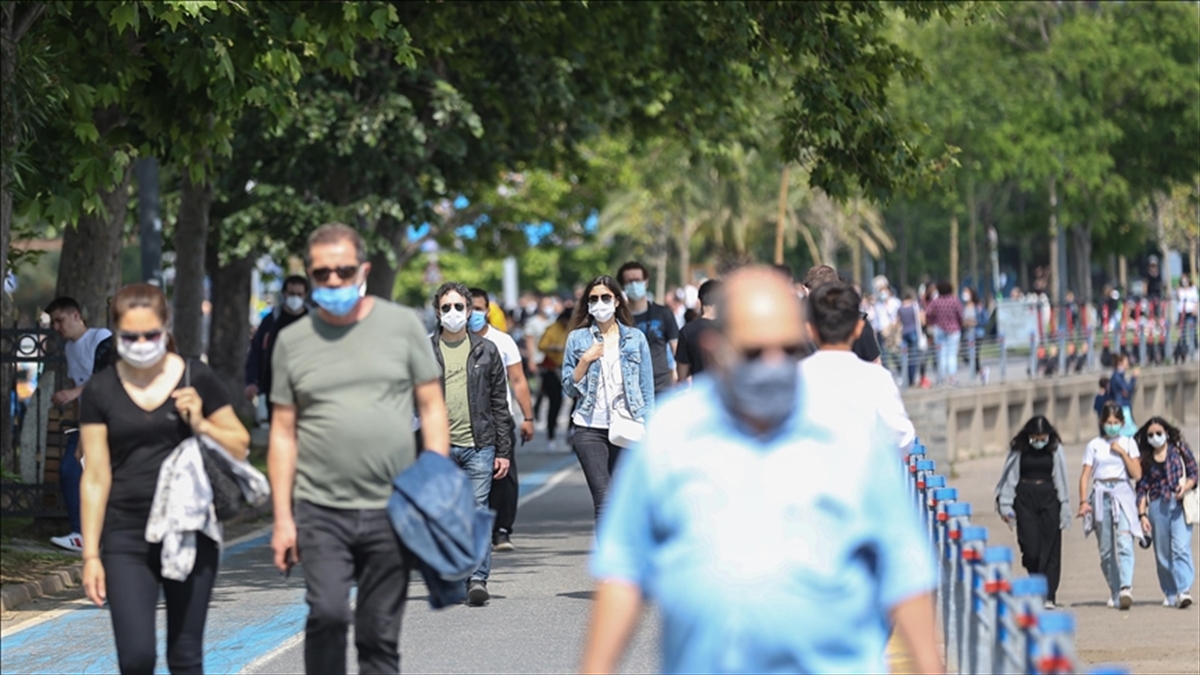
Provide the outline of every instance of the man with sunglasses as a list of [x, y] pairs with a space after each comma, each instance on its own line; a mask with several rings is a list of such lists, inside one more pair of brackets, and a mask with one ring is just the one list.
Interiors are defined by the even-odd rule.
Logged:
[[284, 282], [279, 306], [262, 320], [252, 339], [245, 368], [246, 398], [252, 401], [257, 396], [262, 395], [266, 397], [266, 407], [270, 416], [271, 405], [270, 396], [272, 377], [271, 361], [277, 336], [282, 330], [307, 314], [308, 280], [302, 276], [294, 275], [286, 278]]
[[[510, 472], [510, 462], [513, 452], [512, 419], [508, 399], [508, 384], [505, 366], [500, 350], [489, 340], [468, 330], [471, 291], [462, 283], [450, 282], [439, 287], [433, 300], [440, 326], [432, 338], [435, 355], [442, 370], [442, 379], [449, 419], [451, 457], [467, 475], [472, 484], [477, 505], [486, 510], [495, 482], [503, 480]], [[470, 606], [483, 606], [491, 599], [488, 587], [491, 559], [490, 550], [468, 582], [467, 601]]]
[[[412, 424], [414, 407], [420, 412], [424, 450], [449, 457], [449, 431], [439, 369], [423, 323], [414, 311], [364, 293], [369, 267], [363, 240], [355, 230], [341, 223], [318, 227], [307, 241], [306, 266], [314, 286], [312, 297], [317, 309], [280, 332], [273, 355], [272, 419], [268, 463], [274, 510], [273, 550], [275, 566], [285, 574], [297, 562], [303, 562], [309, 612], [306, 624], [304, 656], [307, 673], [346, 673], [347, 636], [352, 615], [360, 672], [399, 672], [399, 631], [413, 561], [388, 518], [386, 508], [393, 493], [393, 479], [417, 459]], [[352, 584], [359, 588], [353, 615], [348, 601]]]
[[613, 672], [639, 617], [644, 597], [655, 601], [663, 617], [662, 672], [884, 672], [888, 620], [911, 645], [918, 672], [941, 672], [931, 595], [937, 578], [920, 519], [907, 496], [896, 452], [879, 426], [850, 412], [820, 418], [810, 403], [821, 396], [800, 379], [797, 364], [807, 338], [800, 305], [788, 280], [768, 267], [741, 269], [727, 279], [715, 330], [705, 334], [711, 369], [695, 379], [691, 388], [667, 401], [651, 420], [642, 444], [624, 451], [600, 524], [591, 569], [598, 582], [581, 672]]

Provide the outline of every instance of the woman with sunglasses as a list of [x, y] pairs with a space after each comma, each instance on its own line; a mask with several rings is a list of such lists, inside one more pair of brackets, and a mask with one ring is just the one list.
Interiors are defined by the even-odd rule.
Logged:
[[1186, 523], [1182, 499], [1197, 483], [1197, 463], [1194, 455], [1182, 437], [1180, 431], [1159, 416], [1151, 418], [1134, 436], [1141, 453], [1142, 478], [1137, 483], [1139, 521], [1144, 530], [1152, 534], [1158, 579], [1165, 596], [1163, 606], [1186, 608], [1193, 603], [1190, 591], [1195, 575], [1191, 551], [1192, 527]]
[[563, 392], [579, 401], [572, 417], [576, 428], [573, 443], [592, 496], [597, 521], [621, 448], [611, 437], [614, 424], [624, 428], [646, 422], [654, 408], [654, 375], [649, 346], [642, 332], [633, 326], [632, 317], [623, 300], [619, 284], [610, 276], [599, 276], [588, 284], [572, 318], [564, 352], [562, 370]]
[[146, 530], [162, 464], [178, 445], [192, 435], [206, 435], [237, 459], [246, 458], [250, 436], [233, 411], [223, 385], [206, 365], [197, 361], [190, 366], [190, 382], [185, 382], [186, 361], [169, 350], [167, 299], [157, 287], [135, 283], [120, 290], [111, 303], [120, 362], [90, 378], [81, 396], [80, 437], [86, 460], [82, 481], [83, 585], [88, 598], [101, 607], [108, 600], [121, 673], [152, 673], [156, 662], [156, 607], [161, 586], [167, 609], [167, 661], [171, 673], [203, 673], [203, 632], [219, 559], [219, 543], [196, 531], [195, 558], [190, 574], [182, 582], [164, 578], [162, 571], [162, 545], [146, 542]]

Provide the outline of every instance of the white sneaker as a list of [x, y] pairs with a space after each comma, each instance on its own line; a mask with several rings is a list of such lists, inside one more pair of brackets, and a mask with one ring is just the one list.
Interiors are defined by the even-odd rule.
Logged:
[[1192, 605], [1193, 601], [1191, 596], [1189, 592], [1184, 592], [1179, 595], [1178, 600], [1177, 606], [1181, 609], [1185, 609]]
[[1055, 610], [1056, 606], [1054, 602], [1047, 600], [1044, 604], [1044, 610]]
[[1124, 611], [1130, 609], [1133, 601], [1131, 591], [1129, 588], [1122, 588], [1119, 594], [1119, 608]]
[[71, 533], [70, 535], [59, 537], [52, 537], [50, 540], [54, 545], [67, 550], [82, 553], [82, 536], [78, 533]]
[[1115, 608], [1116, 606], [1116, 602], [1114, 598], [1110, 597], [1107, 601], [1107, 607], [1110, 608]]
[[1162, 603], [1164, 607], [1174, 607], [1176, 602], [1170, 597], [1165, 597], [1163, 603]]

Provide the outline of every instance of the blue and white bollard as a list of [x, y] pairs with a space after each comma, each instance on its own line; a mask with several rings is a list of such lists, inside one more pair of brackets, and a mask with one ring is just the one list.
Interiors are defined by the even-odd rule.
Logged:
[[976, 580], [980, 575], [984, 551], [987, 545], [988, 531], [986, 527], [972, 526], [965, 527], [960, 531], [959, 544], [961, 565], [954, 589], [955, 596], [957, 629], [956, 634], [956, 662], [961, 672], [968, 672], [972, 662], [969, 637], [971, 633], [971, 617], [974, 610], [973, 596]]
[[1003, 614], [998, 617], [997, 649], [995, 653], [997, 660], [996, 672], [1010, 675], [1030, 673], [1034, 670], [1032, 659], [1031, 644], [1038, 639], [1038, 626], [1039, 616], [1043, 612], [1048, 586], [1046, 578], [1042, 575], [1033, 575], [1028, 577], [1015, 579], [1011, 582], [1010, 592], [1004, 596]]
[[923, 511], [927, 478], [934, 474], [936, 463], [932, 460], [921, 459], [916, 462], [915, 487], [914, 502], [919, 512]]
[[905, 457], [905, 462], [907, 469], [907, 485], [910, 498], [915, 501], [915, 493], [916, 489], [915, 485], [917, 468], [916, 465], [918, 461], [924, 460], [925, 454], [925, 447], [919, 443], [915, 443], [913, 447]]
[[925, 507], [923, 514], [926, 519], [927, 534], [931, 543], [936, 543], [937, 536], [936, 527], [939, 502], [944, 499], [957, 500], [957, 489], [945, 487], [946, 480], [944, 476], [937, 475], [927, 478]]
[[946, 504], [944, 511], [947, 519], [941, 525], [943, 546], [940, 550], [942, 561], [942, 579], [940, 588], [943, 628], [945, 639], [945, 660], [948, 664], [952, 655], [957, 657], [959, 600], [956, 593], [961, 575], [961, 535], [963, 530], [970, 526], [971, 507], [969, 503]]
[[1011, 548], [1003, 546], [992, 546], [984, 550], [981, 564], [973, 585], [970, 641], [974, 648], [969, 672], [976, 675], [993, 672], [993, 652], [997, 627], [998, 601], [1000, 593], [1007, 593], [1010, 588], [1011, 565], [1013, 558], [1013, 552]]
[[1044, 611], [1039, 618], [1037, 639], [1031, 643], [1033, 672], [1038, 675], [1068, 675], [1076, 672], [1076, 655], [1074, 645], [1075, 621], [1074, 616], [1068, 613], [1056, 611]]

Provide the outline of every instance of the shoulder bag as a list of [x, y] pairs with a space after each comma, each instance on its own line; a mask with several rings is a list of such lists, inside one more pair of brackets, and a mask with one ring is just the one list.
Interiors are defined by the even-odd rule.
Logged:
[[[243, 494], [236, 477], [227, 460], [219, 455], [220, 450], [211, 447], [211, 441], [201, 436], [197, 436], [206, 474], [209, 480], [213, 496], [213, 503], [218, 521], [228, 521], [240, 513], [244, 499]], [[190, 359], [185, 359], [185, 387], [191, 387], [190, 378]]]
[[[1200, 522], [1200, 485], [1191, 487], [1193, 488], [1184, 494], [1182, 501], [1182, 505], [1184, 512], [1184, 517], [1186, 525], [1194, 525]], [[1182, 467], [1182, 471], [1179, 484], [1181, 488], [1186, 485], [1187, 480], [1186, 467], [1182, 453], [1185, 451], [1180, 447], [1177, 452]]]

